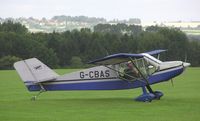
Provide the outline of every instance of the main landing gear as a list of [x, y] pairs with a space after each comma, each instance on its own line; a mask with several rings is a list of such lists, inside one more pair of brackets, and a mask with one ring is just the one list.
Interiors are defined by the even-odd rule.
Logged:
[[[137, 101], [144, 102], [151, 102], [153, 100], [160, 100], [160, 99], [163, 95], [163, 93], [159, 91], [153, 91], [149, 85], [145, 86], [147, 87], [143, 86], [142, 88], [143, 92], [143, 94], [134, 99]], [[147, 92], [146, 87], [148, 89], [149, 93]]]

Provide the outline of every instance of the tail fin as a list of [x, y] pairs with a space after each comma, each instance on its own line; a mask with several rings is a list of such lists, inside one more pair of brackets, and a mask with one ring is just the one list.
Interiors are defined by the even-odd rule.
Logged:
[[52, 70], [46, 65], [41, 62], [41, 61], [36, 58], [32, 58], [30, 59], [19, 61], [15, 63], [14, 62], [14, 67], [17, 71], [21, 78], [24, 82], [24, 83], [29, 82], [38, 83], [52, 80], [56, 79], [56, 77], [60, 76]]

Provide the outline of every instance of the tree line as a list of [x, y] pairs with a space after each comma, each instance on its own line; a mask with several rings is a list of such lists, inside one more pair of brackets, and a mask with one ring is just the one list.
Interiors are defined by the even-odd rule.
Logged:
[[0, 24], [0, 69], [11, 69], [14, 62], [20, 60], [35, 57], [39, 59], [49, 66], [53, 68], [59, 68], [74, 67], [81, 68], [89, 65], [85, 64], [91, 60], [115, 53], [139, 53], [152, 50], [159, 49], [165, 49], [169, 50], [161, 55], [161, 60], [180, 60], [184, 61], [186, 60], [192, 64], [192, 66], [200, 66], [200, 42], [196, 41], [189, 40], [185, 34], [181, 31], [179, 29], [154, 26], [147, 27], [144, 32], [141, 26], [121, 24], [113, 25], [103, 25], [103, 24], [95, 26], [93, 31], [87, 28], [84, 28], [80, 30], [67, 31], [60, 33], [55, 32], [49, 33], [29, 33], [26, 27], [18, 23], [13, 23], [12, 21], [8, 21]]

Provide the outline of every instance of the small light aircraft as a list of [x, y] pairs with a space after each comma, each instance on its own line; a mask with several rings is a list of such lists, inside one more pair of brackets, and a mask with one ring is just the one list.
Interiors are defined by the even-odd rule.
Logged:
[[[47, 91], [64, 90], [117, 90], [137, 88], [141, 87], [143, 91], [143, 94], [134, 99], [137, 101], [150, 102], [155, 99], [160, 99], [163, 95], [163, 93], [159, 91], [153, 91], [150, 85], [162, 82], [167, 81], [179, 75], [184, 71], [186, 67], [190, 66], [190, 63], [179, 61], [171, 61], [163, 62], [159, 60], [159, 54], [167, 50], [156, 50], [148, 52], [137, 54], [121, 53], [110, 55], [90, 62], [88, 63], [97, 65], [98, 66], [63, 75], [59, 75], [52, 70], [47, 66], [37, 59], [33, 58], [20, 61], [14, 63], [14, 66], [21, 78], [25, 84], [29, 91], [40, 91], [38, 94], [32, 97], [33, 100], [43, 92]], [[158, 56], [158, 59], [154, 57], [154, 56]]]

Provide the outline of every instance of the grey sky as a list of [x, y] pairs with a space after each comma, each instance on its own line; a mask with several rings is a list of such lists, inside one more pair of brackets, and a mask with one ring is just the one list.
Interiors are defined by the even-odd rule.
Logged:
[[40, 18], [44, 17], [49, 18], [56, 15], [67, 15], [76, 16], [83, 15], [93, 17], [102, 17], [108, 19], [108, 20], [116, 18], [117, 19], [139, 18], [145, 21], [151, 20], [149, 21], [157, 20], [161, 21], [180, 20], [188, 21], [195, 20], [200, 20], [200, 0], [97, 0], [57, 0], [0, 0], [0, 18], [12, 17], [16, 18], [17, 17], [29, 17]]

